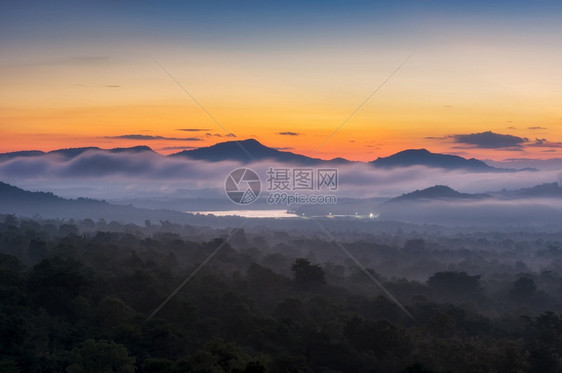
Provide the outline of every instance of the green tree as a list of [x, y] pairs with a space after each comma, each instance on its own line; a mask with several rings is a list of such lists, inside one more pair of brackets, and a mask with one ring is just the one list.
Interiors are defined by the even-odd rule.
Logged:
[[438, 298], [451, 299], [460, 299], [465, 300], [468, 298], [472, 298], [479, 297], [482, 292], [482, 288], [480, 284], [480, 276], [478, 275], [471, 276], [464, 272], [444, 271], [446, 272], [437, 272], [429, 278], [427, 283], [430, 288], [434, 290], [435, 294]]
[[535, 282], [532, 278], [528, 277], [521, 277], [515, 281], [510, 291], [510, 296], [516, 300], [521, 300], [528, 299], [534, 296], [536, 292], [536, 286]]
[[134, 372], [135, 366], [135, 358], [130, 356], [126, 347], [112, 341], [87, 339], [79, 346], [74, 348], [71, 352], [70, 364], [66, 369], [68, 373], [109, 373], [113, 372], [120, 373], [130, 373]]
[[300, 287], [307, 288], [320, 285], [325, 284], [325, 275], [323, 269], [318, 265], [312, 265], [308, 259], [303, 258], [299, 258], [295, 260], [292, 266], [292, 270], [294, 273], [294, 277], [295, 281]]

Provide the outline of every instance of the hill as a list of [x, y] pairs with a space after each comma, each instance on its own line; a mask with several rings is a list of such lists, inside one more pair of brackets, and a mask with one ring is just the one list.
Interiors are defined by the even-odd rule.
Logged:
[[[184, 151], [170, 155], [170, 157], [182, 157], [197, 160], [209, 161], [214, 162], [219, 161], [230, 160], [242, 162], [247, 162], [267, 160], [271, 160], [284, 163], [307, 164], [307, 165], [320, 164], [327, 161], [286, 151], [282, 151], [272, 148], [266, 146], [254, 139], [248, 139], [240, 141], [229, 141], [220, 143], [207, 147]], [[339, 158], [336, 162], [349, 162]]]
[[404, 167], [420, 165], [430, 167], [442, 168], [450, 170], [455, 169], [463, 169], [473, 171], [498, 171], [502, 170], [488, 165], [484, 162], [474, 158], [468, 159], [459, 156], [442, 154], [436, 153], [432, 153], [425, 149], [409, 149], [397, 153], [388, 157], [382, 157], [370, 162], [373, 166], [383, 168]]
[[411, 201], [428, 200], [464, 200], [479, 199], [490, 198], [491, 196], [487, 194], [471, 194], [459, 192], [447, 186], [441, 185], [436, 185], [425, 189], [413, 191], [394, 198], [388, 201], [386, 203]]
[[149, 146], [135, 146], [133, 147], [121, 148], [103, 149], [96, 147], [89, 147], [69, 148], [59, 149], [47, 152], [34, 150], [30, 151], [21, 151], [4, 153], [0, 154], [0, 162], [9, 160], [20, 157], [36, 157], [48, 155], [58, 155], [67, 159], [71, 159], [90, 151], [96, 151], [116, 154], [121, 153], [126, 153], [130, 154], [148, 152], [156, 154]]
[[556, 182], [551, 183], [546, 183], [528, 188], [524, 188], [515, 190], [508, 190], [504, 189], [499, 192], [493, 193], [496, 197], [507, 199], [513, 199], [536, 198], [562, 198], [562, 187]]
[[160, 221], [166, 220], [184, 223], [194, 222], [193, 216], [182, 212], [167, 210], [153, 210], [134, 207], [130, 205], [123, 205], [111, 204], [105, 201], [85, 198], [71, 199], [65, 199], [48, 192], [33, 192], [24, 190], [0, 181], [0, 214], [11, 214], [28, 217], [39, 216], [44, 218], [77, 219], [91, 218], [95, 220], [100, 219], [129, 223], [144, 224], [145, 220]]

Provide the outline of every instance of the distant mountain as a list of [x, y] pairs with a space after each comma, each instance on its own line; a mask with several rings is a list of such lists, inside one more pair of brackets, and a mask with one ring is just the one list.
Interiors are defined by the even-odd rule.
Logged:
[[507, 226], [518, 227], [532, 225], [544, 225], [559, 228], [559, 223], [562, 219], [562, 209], [556, 204], [548, 204], [537, 201], [528, 200], [502, 200], [486, 194], [473, 194], [461, 193], [446, 186], [437, 185], [432, 187], [406, 194], [383, 203], [376, 207], [376, 212], [380, 220], [427, 224], [436, 224], [446, 226], [482, 227], [488, 229], [493, 226]]
[[539, 159], [521, 158], [513, 158], [511, 159], [507, 159], [502, 161], [486, 160], [486, 163], [494, 167], [506, 168], [525, 169], [535, 170], [539, 169], [544, 170], [562, 170], [562, 158]]
[[[212, 162], [223, 161], [237, 161], [246, 163], [267, 160], [290, 164], [314, 166], [315, 165], [343, 165], [362, 162], [353, 162], [340, 157], [329, 160], [324, 160], [290, 152], [278, 150], [264, 145], [254, 139], [222, 142], [211, 146], [183, 151], [169, 155], [170, 158], [199, 160]], [[514, 172], [519, 170], [492, 167], [482, 161], [473, 158], [468, 159], [457, 156], [429, 152], [425, 149], [409, 149], [387, 157], [382, 157], [368, 163], [375, 167], [386, 168], [415, 166], [419, 165], [450, 170], [466, 170], [476, 172]], [[121, 153], [134, 154], [151, 153], [157, 156], [161, 155], [147, 146], [136, 146], [127, 148], [101, 149], [97, 147], [85, 147], [54, 150], [49, 152], [35, 151], [24, 151], [0, 154], [0, 162], [20, 157], [37, 157], [45, 155], [55, 155], [69, 159], [77, 157], [85, 153], [94, 151], [117, 154]]]
[[56, 196], [52, 193], [48, 192], [33, 192], [27, 191], [3, 182], [0, 182], [0, 201], [2, 205], [6, 204], [15, 203], [19, 203], [23, 202], [28, 203], [55, 202], [61, 202], [66, 199]]
[[6, 183], [0, 182], [0, 214], [13, 214], [27, 217], [40, 216], [44, 218], [77, 219], [89, 218], [94, 219], [104, 219], [108, 221], [131, 222], [139, 224], [143, 224], [145, 220], [160, 221], [167, 220], [184, 223], [192, 223], [194, 220], [193, 216], [181, 212], [168, 210], [153, 210], [133, 207], [132, 205], [123, 205], [111, 204], [105, 201], [84, 198], [72, 199], [65, 199], [48, 192], [33, 192], [24, 190]]
[[539, 185], [529, 188], [524, 188], [516, 190], [507, 190], [505, 189], [501, 191], [493, 193], [496, 197], [507, 199], [537, 198], [562, 198], [562, 187], [556, 182], [552, 183], [547, 183]]
[[441, 185], [437, 185], [421, 190], [417, 190], [413, 192], [401, 195], [386, 202], [386, 203], [401, 202], [428, 200], [471, 200], [488, 198], [492, 197], [487, 194], [471, 194], [459, 192], [447, 186]]
[[21, 151], [5, 153], [0, 153], [0, 161], [4, 161], [19, 157], [32, 157], [52, 154], [61, 155], [69, 159], [76, 157], [88, 151], [97, 151], [113, 153], [135, 153], [150, 152], [156, 154], [149, 146], [135, 146], [133, 147], [123, 148], [103, 149], [96, 147], [91, 147], [69, 148], [55, 150], [47, 152], [39, 151]]
[[210, 161], [212, 162], [228, 160], [247, 162], [269, 160], [286, 163], [302, 164], [309, 165], [320, 164], [329, 162], [332, 163], [348, 163], [350, 162], [342, 158], [338, 158], [331, 161], [327, 161], [317, 158], [313, 158], [290, 152], [277, 150], [266, 146], [254, 139], [246, 139], [248, 140], [222, 142], [211, 146], [191, 150], [187, 150], [170, 155], [170, 157], [179, 158], [181, 157], [196, 160]]
[[423, 166], [448, 169], [463, 169], [473, 171], [503, 171], [505, 170], [492, 167], [483, 162], [474, 158], [468, 159], [458, 156], [441, 154], [437, 153], [432, 153], [425, 149], [410, 149], [395, 154], [388, 157], [382, 157], [370, 162], [374, 166], [383, 168], [404, 167], [420, 165]]
[[0, 154], [0, 162], [3, 161], [19, 157], [31, 157], [38, 156], [46, 154], [45, 152], [32, 150], [30, 151], [22, 151], [3, 153]]
[[97, 147], [81, 147], [79, 148], [70, 148], [60, 149], [48, 152], [45, 154], [54, 154], [61, 155], [65, 157], [70, 159], [78, 156], [86, 152], [91, 151], [99, 151], [103, 150]]
[[147, 152], [156, 153], [151, 148], [147, 146], [142, 145], [140, 146], [129, 147], [123, 148], [117, 148], [109, 149], [109, 152], [114, 153], [142, 153]]
[[121, 148], [105, 149], [101, 149], [97, 147], [90, 147], [72, 148], [62, 149], [51, 151], [45, 154], [58, 154], [70, 159], [78, 156], [86, 152], [91, 151], [96, 151], [112, 153], [137, 153], [150, 152], [156, 154], [150, 147], [146, 146], [134, 146], [136, 147]]

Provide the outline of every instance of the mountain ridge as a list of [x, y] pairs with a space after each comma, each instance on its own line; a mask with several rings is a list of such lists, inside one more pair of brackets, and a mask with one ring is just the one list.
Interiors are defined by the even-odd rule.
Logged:
[[445, 185], [435, 185], [424, 189], [412, 191], [393, 198], [384, 203], [405, 202], [409, 201], [432, 200], [473, 200], [491, 198], [490, 194], [477, 194], [463, 193]]
[[18, 157], [30, 157], [50, 155], [61, 155], [67, 158], [73, 158], [89, 151], [99, 151], [113, 153], [130, 153], [151, 152], [155, 154], [159, 154], [148, 146], [144, 145], [138, 145], [140, 146], [126, 147], [120, 147], [107, 149], [103, 149], [98, 147], [88, 147], [66, 148], [57, 149], [45, 152], [46, 151], [34, 150], [28, 150], [0, 153], [0, 161], [9, 160]]
[[380, 157], [373, 161], [368, 162], [376, 167], [386, 168], [416, 166], [416, 165], [450, 169], [464, 169], [476, 171], [490, 171], [499, 169], [488, 165], [484, 162], [473, 158], [467, 159], [459, 156], [436, 153], [433, 153], [423, 148], [421, 149], [409, 149], [399, 152], [387, 157]]
[[[407, 149], [386, 157], [381, 157], [369, 162], [357, 162], [338, 157], [328, 160], [306, 156], [301, 154], [276, 149], [265, 145], [254, 139], [220, 142], [213, 145], [190, 150], [186, 150], [168, 155], [169, 158], [198, 160], [211, 162], [228, 161], [236, 161], [246, 163], [268, 160], [277, 162], [311, 166], [318, 165], [340, 165], [364, 163], [379, 168], [422, 166], [452, 170], [464, 170], [474, 172], [515, 172], [520, 170], [493, 167], [480, 160], [473, 158], [468, 159], [458, 156], [430, 152], [426, 149]], [[59, 155], [69, 159], [79, 156], [87, 152], [94, 151], [105, 152], [115, 154], [125, 153], [132, 154], [150, 153], [160, 156], [165, 156], [144, 145], [130, 147], [106, 149], [102, 149], [98, 147], [88, 147], [59, 149], [46, 152], [34, 150], [5, 153], [0, 154], [0, 162], [20, 157], [38, 157], [46, 155]]]
[[[323, 160], [318, 158], [314, 158], [287, 151], [283, 151], [266, 146], [254, 139], [238, 140], [218, 143], [210, 146], [189, 150], [185, 150], [168, 156], [174, 158], [183, 157], [195, 160], [200, 160], [214, 162], [229, 160], [244, 162], [248, 162], [266, 160], [272, 160], [280, 162], [307, 164], [317, 164], [329, 162], [331, 160]], [[341, 159], [335, 162], [342, 162]], [[344, 160], [346, 163], [351, 161]]]
[[162, 221], [167, 220], [186, 223], [194, 222], [193, 215], [174, 210], [141, 208], [130, 205], [123, 205], [110, 203], [104, 200], [85, 198], [81, 197], [74, 199], [64, 198], [49, 192], [40, 191], [36, 192], [29, 191], [0, 181], [0, 214], [14, 214], [18, 216], [33, 217], [38, 215], [44, 218], [70, 219], [68, 218], [83, 219], [87, 218], [96, 219], [104, 219], [108, 221], [131, 222], [141, 225], [145, 220]]

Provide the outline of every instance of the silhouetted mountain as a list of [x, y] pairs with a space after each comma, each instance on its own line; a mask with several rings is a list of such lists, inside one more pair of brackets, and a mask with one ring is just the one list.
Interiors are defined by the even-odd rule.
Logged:
[[562, 220], [562, 210], [555, 204], [535, 203], [527, 199], [513, 200], [502, 200], [486, 194], [473, 194], [461, 193], [445, 186], [438, 185], [429, 188], [402, 195], [378, 206], [377, 211], [381, 220], [388, 220], [415, 223], [434, 224], [449, 226], [482, 226], [486, 227], [497, 226], [518, 226], [530, 224], [551, 225]]
[[446, 200], [477, 199], [490, 198], [491, 196], [487, 194], [471, 194], [459, 192], [447, 186], [441, 185], [437, 185], [421, 190], [417, 190], [413, 192], [405, 194], [387, 201], [387, 203], [412, 201], [427, 200]]
[[108, 150], [112, 153], [140, 153], [147, 152], [156, 153], [149, 147], [144, 145], [140, 145], [140, 146], [129, 147], [125, 148], [115, 148]]
[[516, 190], [508, 190], [504, 189], [501, 191], [493, 193], [495, 195], [500, 198], [511, 199], [534, 198], [562, 198], [562, 189], [557, 182], [552, 183], [546, 183], [529, 188], [524, 188]]
[[336, 157], [328, 161], [329, 163], [334, 164], [343, 164], [356, 163], [358, 162], [348, 160], [344, 158], [340, 157]]
[[505, 168], [509, 168], [521, 170], [529, 170], [533, 171], [540, 170], [558, 170], [562, 169], [562, 158], [539, 159], [525, 158], [512, 158], [501, 161], [485, 160], [485, 162], [491, 166], [496, 167]]
[[101, 150], [100, 148], [96, 147], [82, 147], [78, 148], [70, 148], [60, 149], [48, 152], [47, 154], [54, 154], [61, 155], [67, 158], [73, 158], [82, 154], [85, 152], [90, 151], [97, 150]]
[[97, 151], [113, 153], [134, 153], [151, 152], [156, 154], [150, 147], [146, 146], [133, 146], [135, 147], [121, 148], [105, 149], [101, 149], [97, 147], [89, 147], [75, 148], [61, 149], [48, 152], [47, 154], [60, 154], [68, 158], [73, 158], [82, 154], [88, 151]]
[[[217, 161], [232, 161], [247, 162], [269, 160], [284, 163], [303, 165], [342, 165], [361, 162], [353, 162], [340, 157], [329, 160], [314, 158], [286, 151], [281, 151], [264, 145], [253, 139], [222, 142], [211, 146], [177, 152], [168, 157], [216, 162]], [[458, 169], [479, 172], [514, 172], [519, 170], [492, 167], [481, 161], [473, 158], [467, 159], [457, 156], [433, 153], [423, 149], [406, 150], [387, 157], [380, 158], [368, 163], [374, 166], [383, 168], [404, 167], [419, 165], [441, 168], [451, 170]], [[144, 153], [149, 152], [155, 155], [161, 155], [147, 146], [137, 146], [126, 148], [102, 149], [96, 147], [73, 148], [54, 150], [46, 153], [39, 151], [25, 151], [0, 154], [0, 162], [19, 157], [30, 157], [54, 154], [69, 159], [73, 158], [90, 151], [113, 153]]]
[[176, 211], [166, 210], [153, 210], [133, 207], [132, 205], [121, 205], [111, 204], [105, 201], [84, 198], [72, 199], [65, 199], [48, 192], [30, 192], [8, 184], [0, 182], [0, 214], [14, 214], [20, 216], [32, 217], [38, 215], [44, 218], [81, 219], [87, 218], [113, 220], [123, 222], [131, 222], [139, 224], [143, 224], [146, 219], [156, 221], [167, 220], [186, 223], [193, 222], [193, 216]]
[[425, 149], [410, 149], [395, 154], [388, 157], [379, 158], [371, 162], [374, 166], [383, 168], [404, 167], [419, 165], [431, 167], [450, 169], [463, 169], [473, 171], [506, 171], [504, 170], [495, 168], [488, 165], [482, 161], [473, 158], [467, 159], [458, 156], [432, 153]]
[[156, 154], [149, 146], [135, 146], [133, 147], [123, 148], [103, 149], [96, 147], [89, 147], [71, 148], [59, 149], [47, 152], [39, 151], [20, 151], [0, 154], [0, 161], [6, 161], [14, 158], [23, 157], [31, 157], [54, 154], [57, 155], [62, 156], [68, 159], [71, 159], [89, 151], [96, 151], [114, 153], [137, 153], [150, 152]]
[[[313, 158], [290, 152], [277, 150], [266, 146], [253, 139], [246, 139], [248, 140], [222, 142], [208, 147], [204, 147], [192, 150], [187, 150], [170, 155], [170, 157], [183, 157], [196, 160], [212, 161], [213, 162], [218, 161], [231, 160], [243, 162], [270, 160], [287, 163], [304, 164], [310, 165], [331, 162], [323, 160], [317, 158]], [[348, 163], [349, 161], [340, 158], [336, 158], [333, 163]]]
[[38, 156], [46, 154], [45, 152], [41, 151], [29, 150], [31, 151], [20, 151], [4, 153], [0, 154], [0, 161], [2, 161], [12, 159], [18, 157], [29, 157]]
[[12, 203], [10, 202], [20, 203], [55, 202], [61, 202], [66, 199], [56, 196], [52, 193], [48, 192], [32, 192], [24, 190], [3, 182], [0, 182], [0, 199], [1, 205]]

